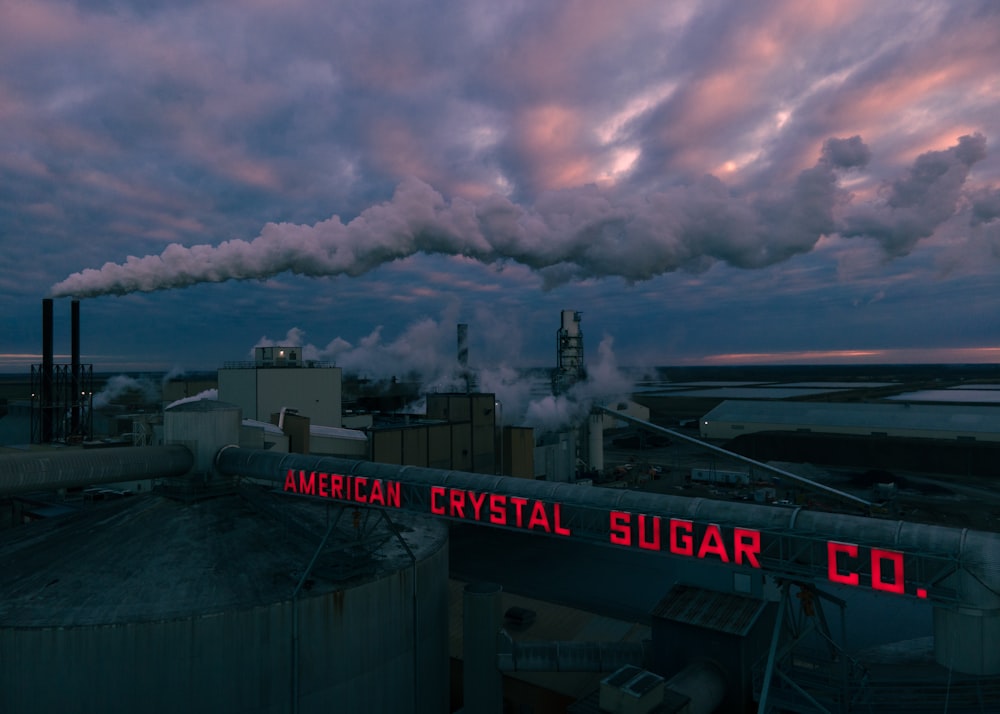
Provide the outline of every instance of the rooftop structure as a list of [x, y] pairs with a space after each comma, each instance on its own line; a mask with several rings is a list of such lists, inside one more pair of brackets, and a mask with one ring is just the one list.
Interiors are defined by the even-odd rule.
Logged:
[[254, 362], [230, 363], [218, 371], [219, 399], [241, 406], [245, 417], [268, 422], [273, 414], [277, 414], [283, 409], [293, 409], [301, 416], [310, 418], [311, 424], [334, 427], [342, 427], [342, 374], [340, 368], [327, 364], [302, 360], [300, 347], [256, 347]]

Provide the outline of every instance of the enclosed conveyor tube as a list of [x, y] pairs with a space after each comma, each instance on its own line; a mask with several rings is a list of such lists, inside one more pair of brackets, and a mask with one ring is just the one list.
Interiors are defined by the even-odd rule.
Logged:
[[0, 460], [0, 497], [34, 491], [49, 491], [98, 484], [181, 476], [189, 472], [193, 464], [193, 454], [184, 445], [81, 450], [1, 455]]
[[[588, 488], [570, 484], [351, 460], [225, 447], [216, 456], [217, 469], [223, 474], [273, 481], [285, 492], [345, 503], [412, 511], [447, 519], [633, 549], [654, 554], [692, 559], [798, 582], [868, 589], [883, 595], [922, 599], [934, 605], [942, 629], [957, 618], [1000, 638], [1000, 534], [861, 516], [617, 489]], [[938, 661], [972, 673], [1000, 673], [1000, 655], [984, 639], [979, 647], [946, 648], [939, 642]]]

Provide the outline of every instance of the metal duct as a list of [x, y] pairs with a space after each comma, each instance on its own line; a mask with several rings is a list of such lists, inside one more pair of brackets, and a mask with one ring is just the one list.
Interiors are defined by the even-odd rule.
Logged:
[[184, 446], [175, 444], [166, 446], [83, 450], [64, 450], [56, 452], [0, 455], [0, 497], [32, 491], [47, 491], [105, 483], [181, 476], [189, 472], [194, 462], [193, 454]]

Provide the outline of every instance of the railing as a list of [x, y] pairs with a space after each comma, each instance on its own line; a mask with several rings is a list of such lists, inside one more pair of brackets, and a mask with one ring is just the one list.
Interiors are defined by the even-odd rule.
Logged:
[[260, 363], [250, 360], [244, 361], [229, 361], [223, 363], [223, 369], [253, 369], [257, 368], [266, 369], [284, 369], [297, 368], [301, 369], [320, 368], [327, 369], [337, 367], [336, 363], [327, 361], [307, 360], [302, 360], [295, 362], [269, 363]]

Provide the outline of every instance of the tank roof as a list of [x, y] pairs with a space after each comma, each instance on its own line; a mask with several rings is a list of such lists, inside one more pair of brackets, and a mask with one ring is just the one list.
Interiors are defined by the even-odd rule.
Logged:
[[240, 406], [231, 403], [208, 398], [203, 398], [190, 401], [184, 401], [173, 405], [166, 408], [165, 411], [176, 412], [205, 412], [242, 409]]
[[413, 562], [397, 536], [398, 531], [419, 561], [438, 551], [447, 542], [447, 528], [433, 519], [394, 511], [389, 522], [375, 509], [362, 510], [320, 503], [246, 485], [231, 495], [185, 504], [155, 493], [95, 504], [70, 515], [17, 526], [5, 532], [0, 551], [0, 627], [52, 627], [131, 623], [175, 619], [289, 601], [330, 524], [335, 525], [298, 597], [308, 597], [346, 588], [410, 566]]
[[709, 421], [737, 421], [875, 428], [880, 429], [915, 429], [939, 431], [980, 432], [1000, 433], [1000, 411], [994, 406], [985, 406], [946, 404], [914, 404], [897, 402], [877, 403], [845, 403], [730, 400], [721, 403], [701, 419]]

